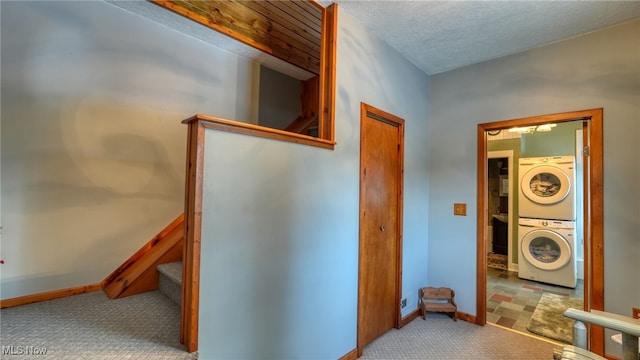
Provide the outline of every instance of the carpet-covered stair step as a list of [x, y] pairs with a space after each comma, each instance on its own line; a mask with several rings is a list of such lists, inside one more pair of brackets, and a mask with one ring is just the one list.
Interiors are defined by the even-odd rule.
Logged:
[[183, 265], [181, 261], [179, 262], [174, 262], [162, 264], [157, 266], [157, 269], [159, 273], [159, 290], [179, 305], [181, 301], [182, 285], [182, 271]]

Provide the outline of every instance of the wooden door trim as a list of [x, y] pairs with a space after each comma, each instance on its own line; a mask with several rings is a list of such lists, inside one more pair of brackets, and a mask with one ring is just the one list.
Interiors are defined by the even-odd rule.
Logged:
[[[590, 295], [587, 300], [590, 304], [590, 309], [604, 311], [604, 212], [603, 181], [604, 176], [603, 167], [603, 108], [593, 110], [589, 128], [588, 145], [590, 150], [589, 159], [589, 179], [588, 187], [590, 194], [589, 199], [590, 203], [584, 205], [590, 213], [589, 219], [591, 219], [589, 228], [585, 230], [585, 234], [589, 234], [591, 238], [590, 246], [585, 248], [585, 270], [589, 269], [586, 262], [588, 258], [591, 266], [589, 274], [589, 283]], [[605, 356], [604, 333], [604, 328], [599, 326], [591, 326], [590, 346], [591, 352]]]
[[[481, 325], [486, 324], [487, 269], [486, 252], [487, 241], [485, 234], [488, 219], [487, 160], [487, 131], [550, 123], [558, 123], [579, 120], [589, 121], [589, 134], [585, 138], [585, 145], [589, 146], [590, 154], [585, 164], [585, 173], [588, 168], [588, 182], [585, 182], [584, 190], [589, 202], [585, 204], [585, 212], [588, 216], [585, 220], [585, 238], [590, 237], [589, 246], [584, 246], [585, 270], [585, 310], [599, 310], [604, 311], [604, 286], [603, 207], [603, 108], [587, 110], [492, 122], [478, 125], [477, 130], [477, 236], [476, 319], [476, 324]], [[589, 334], [590, 350], [595, 353], [604, 356], [604, 328], [592, 325]]]
[[[404, 182], [404, 121], [403, 119], [367, 104], [361, 101], [360, 124], [361, 129], [360, 134], [360, 150], [362, 153], [362, 129], [366, 116], [373, 115], [372, 119], [385, 122], [397, 127], [398, 131], [398, 171], [397, 176], [398, 180], [397, 201], [396, 247], [395, 292], [395, 322], [394, 327], [399, 329], [402, 325], [402, 318], [400, 306], [402, 290], [402, 272], [403, 228], [403, 204]], [[357, 353], [358, 357], [362, 355], [362, 351], [364, 346], [361, 342], [361, 321], [363, 320], [361, 304], [360, 271], [360, 255], [359, 253], [358, 290], [357, 333]], [[362, 209], [362, 182], [360, 179], [360, 193], [359, 208]], [[359, 247], [360, 249], [362, 239], [360, 229], [359, 232]], [[359, 218], [359, 223], [362, 223], [362, 218], [360, 213]], [[362, 163], [360, 163], [360, 173], [362, 173]]]

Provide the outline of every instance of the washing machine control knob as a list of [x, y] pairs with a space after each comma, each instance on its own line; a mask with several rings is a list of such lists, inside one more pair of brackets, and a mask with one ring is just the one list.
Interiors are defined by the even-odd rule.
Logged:
[[548, 222], [546, 221], [542, 221], [541, 224], [543, 226], [548, 226]]

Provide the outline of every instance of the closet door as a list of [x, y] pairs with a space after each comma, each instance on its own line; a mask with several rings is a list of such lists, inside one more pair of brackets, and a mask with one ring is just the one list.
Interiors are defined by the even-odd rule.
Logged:
[[402, 218], [402, 158], [403, 120], [363, 104], [361, 119], [360, 209], [358, 319], [358, 351], [360, 355], [363, 347], [390, 329], [399, 325], [400, 309], [401, 230]]

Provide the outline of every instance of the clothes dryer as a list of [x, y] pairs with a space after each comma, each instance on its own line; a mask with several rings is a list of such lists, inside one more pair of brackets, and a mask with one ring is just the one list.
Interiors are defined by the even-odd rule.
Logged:
[[519, 218], [519, 264], [518, 274], [520, 278], [568, 287], [575, 288], [577, 281], [576, 242], [575, 221], [570, 221], [535, 219]]
[[575, 220], [576, 216], [575, 187], [575, 156], [555, 156], [549, 157], [519, 158], [519, 217], [528, 218], [566, 220]]

